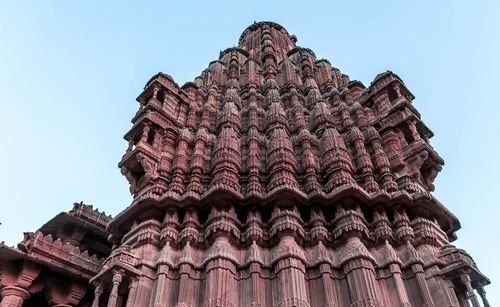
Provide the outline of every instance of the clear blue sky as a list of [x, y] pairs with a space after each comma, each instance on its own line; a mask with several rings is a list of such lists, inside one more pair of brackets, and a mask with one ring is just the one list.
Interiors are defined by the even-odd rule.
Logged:
[[173, 4], [161, 1], [0, 1], [0, 126], [2, 137], [0, 156], [2, 175], [0, 179], [0, 239], [12, 246], [21, 240], [23, 231], [33, 231], [59, 212], [70, 210], [73, 202], [82, 200], [114, 216], [131, 202], [126, 180], [120, 174], [117, 164], [128, 145], [121, 137], [131, 127], [130, 120], [138, 108], [135, 99], [148, 79], [159, 71], [171, 74], [179, 84], [192, 80], [225, 48], [235, 46], [242, 31], [254, 21], [268, 20], [275, 21], [297, 36], [299, 45], [313, 49], [319, 58], [326, 58], [351, 77], [368, 85], [378, 73], [389, 69], [398, 74], [416, 97], [415, 104], [425, 122], [436, 134], [431, 143], [447, 163], [436, 179], [436, 197], [461, 220], [462, 227], [454, 244], [467, 250], [475, 259], [479, 267], [493, 282], [486, 290], [493, 306], [500, 305], [499, 225], [500, 155], [500, 105], [498, 88], [500, 83], [500, 1], [329, 1], [322, 3], [308, 2], [250, 1], [244, 4], [236, 1], [177, 1]]

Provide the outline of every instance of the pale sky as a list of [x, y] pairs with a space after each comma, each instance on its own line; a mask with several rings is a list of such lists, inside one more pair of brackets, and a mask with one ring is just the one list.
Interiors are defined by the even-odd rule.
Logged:
[[71, 210], [73, 202], [85, 201], [114, 216], [131, 202], [127, 180], [121, 175], [117, 165], [127, 146], [122, 137], [131, 126], [130, 120], [139, 106], [135, 99], [151, 76], [160, 71], [170, 74], [180, 85], [195, 78], [213, 60], [218, 59], [219, 51], [236, 45], [243, 30], [254, 21], [270, 20], [279, 23], [298, 38], [298, 45], [312, 49], [319, 58], [325, 58], [344, 73], [368, 86], [378, 73], [390, 70], [398, 74], [416, 97], [414, 103], [428, 127], [436, 134], [430, 142], [446, 162], [435, 182], [435, 196], [460, 219], [462, 226], [455, 244], [473, 256], [480, 269], [493, 283], [485, 288], [492, 306], [500, 305], [500, 266], [497, 261], [500, 254], [498, 192], [500, 188], [500, 103], [498, 96], [500, 77], [500, 1], [344, 1], [306, 2], [254, 1], [248, 2], [226, 1], [193, 1], [169, 3], [165, 1], [41, 1], [0, 1], [0, 128], [3, 134], [0, 152], [3, 174], [0, 178], [0, 239], [11, 245], [18, 244], [24, 231], [34, 231], [59, 212]]

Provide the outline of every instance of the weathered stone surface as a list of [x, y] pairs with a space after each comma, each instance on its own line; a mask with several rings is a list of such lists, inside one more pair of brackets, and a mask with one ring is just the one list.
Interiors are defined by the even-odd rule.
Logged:
[[[389, 71], [381, 74], [367, 87], [343, 74], [328, 61], [316, 58], [313, 51], [297, 46], [297, 39], [277, 23], [259, 22], [248, 27], [241, 36], [237, 47], [227, 49], [194, 80], [181, 87], [168, 75], [160, 73], [151, 78], [137, 99], [140, 104], [131, 129], [125, 136], [129, 146], [118, 166], [129, 182], [134, 201], [114, 219], [82, 204], [76, 204], [67, 217], [59, 216], [34, 233], [28, 233], [17, 249], [2, 247], [0, 253], [8, 256], [2, 263], [2, 306], [21, 306], [23, 300], [41, 302], [40, 293], [44, 293], [46, 302], [55, 306], [204, 306], [208, 307], [259, 306], [360, 306], [458, 306], [479, 305], [475, 290], [488, 307], [483, 286], [489, 283], [468, 254], [450, 244], [460, 226], [458, 220], [431, 195], [434, 179], [444, 163], [429, 143], [432, 133], [421, 120], [419, 112], [412, 106], [413, 96], [398, 76]], [[56, 282], [52, 276], [76, 276], [71, 282]], [[107, 235], [112, 247], [100, 242]], [[89, 256], [88, 248], [99, 256]]]

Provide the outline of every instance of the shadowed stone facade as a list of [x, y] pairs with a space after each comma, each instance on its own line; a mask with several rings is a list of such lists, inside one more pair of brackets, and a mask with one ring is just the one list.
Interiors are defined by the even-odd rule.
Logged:
[[125, 137], [129, 146], [119, 165], [134, 197], [133, 203], [113, 219], [79, 203], [68, 213], [62, 213], [34, 233], [27, 233], [17, 249], [0, 247], [2, 306], [106, 306], [111, 307], [160, 306], [246, 307], [429, 306], [488, 306], [483, 286], [489, 283], [468, 254], [450, 244], [460, 226], [458, 219], [432, 196], [433, 181], [444, 163], [429, 143], [432, 134], [412, 104], [414, 97], [398, 76], [389, 71], [378, 75], [368, 87], [342, 73], [327, 60], [316, 58], [312, 50], [297, 46], [297, 39], [277, 23], [259, 22], [248, 27], [241, 36], [238, 47], [226, 49], [193, 81], [179, 87], [171, 76], [161, 73], [153, 76], [137, 99], [140, 106]]

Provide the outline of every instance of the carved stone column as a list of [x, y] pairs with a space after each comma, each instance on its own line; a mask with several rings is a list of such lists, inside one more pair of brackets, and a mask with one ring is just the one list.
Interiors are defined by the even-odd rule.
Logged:
[[153, 89], [153, 98], [156, 99], [157, 99], [158, 94], [159, 90], [160, 90], [158, 86], [155, 86]]
[[88, 287], [88, 283], [84, 280], [70, 279], [62, 279], [58, 276], [52, 275], [45, 280], [45, 295], [47, 302], [49, 306], [65, 307], [72, 306], [78, 306], [80, 301], [87, 291]]
[[2, 299], [0, 303], [0, 307], [21, 307], [24, 301], [30, 297], [30, 296], [29, 292], [22, 288], [13, 286], [8, 286], [3, 288], [2, 288], [0, 292]]
[[170, 268], [167, 264], [163, 263], [158, 265], [157, 276], [156, 293], [154, 298], [153, 307], [162, 307], [169, 306], [170, 291], [171, 289], [167, 275]]
[[[384, 265], [388, 265], [390, 271], [392, 275], [394, 283], [396, 287], [396, 291], [400, 302], [400, 307], [411, 307], [410, 301], [404, 285], [401, 268], [402, 263], [392, 246], [386, 239], [384, 243], [383, 252], [383, 256], [386, 261]], [[378, 226], [378, 233], [378, 237], [385, 238], [389, 238], [392, 234], [392, 230], [388, 233], [384, 234], [383, 221], [389, 222], [381, 217], [383, 216], [379, 213], [375, 213], [376, 218], [374, 219], [379, 221]]]
[[126, 154], [130, 153], [132, 151], [134, 144], [134, 140], [132, 137], [128, 142], [128, 148], [127, 146]]
[[385, 116], [389, 111], [391, 103], [390, 102], [388, 94], [384, 91], [385, 92], [382, 92], [374, 98], [375, 104], [375, 105], [377, 108], [379, 113], [383, 116]]
[[230, 260], [228, 260], [232, 255], [231, 247], [227, 237], [223, 236], [217, 237], [210, 250], [208, 251], [207, 258], [210, 258], [206, 264], [206, 284], [205, 297], [203, 307], [236, 306], [237, 304], [238, 286], [235, 278], [236, 270], [235, 264]]
[[92, 304], [91, 307], [99, 307], [99, 303], [100, 297], [103, 291], [102, 287], [101, 285], [97, 285], [95, 286], [94, 295], [94, 299]]
[[160, 163], [160, 167], [159, 171], [161, 176], [165, 177], [168, 181], [170, 179], [172, 168], [172, 164], [174, 157], [175, 143], [177, 136], [172, 130], [168, 130], [165, 134], [164, 142], [163, 147]]
[[401, 303], [400, 307], [410, 307], [412, 306], [410, 302], [403, 282], [401, 269], [399, 264], [394, 263], [390, 265], [391, 274], [392, 273], [399, 299]]
[[148, 123], [144, 125], [144, 127], [143, 132], [140, 141], [142, 143], [147, 143], [147, 141], [150, 129], [151, 129], [151, 124]]
[[351, 306], [355, 307], [374, 306], [379, 307], [383, 306], [382, 304], [380, 291], [376, 279], [375, 269], [373, 264], [374, 260], [364, 245], [358, 237], [349, 237], [346, 243], [342, 248], [340, 261], [346, 275], [349, 288], [349, 292], [351, 299]]
[[474, 307], [480, 307], [478, 300], [471, 285], [470, 275], [464, 274], [459, 277], [465, 286], [467, 291], [467, 296], [470, 300], [473, 306]]
[[422, 264], [418, 263], [416, 263], [412, 265], [412, 269], [415, 275], [415, 277], [423, 299], [425, 307], [430, 307], [434, 306], [434, 303], [431, 296], [425, 277], [424, 270]]
[[[263, 302], [265, 302], [265, 298], [261, 296], [262, 286], [262, 282], [261, 277], [262, 271], [262, 267], [264, 263], [262, 259], [260, 247], [257, 245], [256, 240], [253, 240], [252, 244], [249, 249], [249, 256], [246, 263], [249, 263], [249, 270], [251, 281], [251, 295], [250, 306], [254, 307], [258, 307], [263, 306]], [[256, 226], [253, 230], [257, 230]]]
[[126, 305], [126, 307], [133, 307], [136, 290], [137, 286], [137, 282], [138, 282], [136, 278], [132, 278], [129, 283], [129, 291], [127, 300]]
[[447, 301], [446, 303], [450, 306], [458, 306], [458, 301], [455, 292], [455, 287], [454, 283], [450, 280], [448, 279], [444, 279], [442, 283], [443, 288], [445, 293], [445, 298]]
[[[411, 264], [411, 268], [413, 272], [424, 303], [424, 307], [434, 307], [434, 302], [430, 293], [428, 285], [426, 280], [424, 271], [423, 266], [423, 262], [418, 253], [411, 243], [409, 238], [413, 236], [413, 231], [410, 227], [406, 230], [404, 229], [409, 226], [408, 223], [408, 219], [405, 212], [403, 210], [395, 212], [399, 224], [398, 228], [400, 233], [399, 236], [406, 239], [406, 245], [408, 256], [407, 264]], [[397, 234], [398, 236], [398, 229]]]
[[107, 307], [116, 307], [117, 302], [118, 298], [118, 288], [121, 282], [123, 277], [122, 276], [119, 272], [115, 272], [114, 276], [113, 274], [113, 279], [112, 281], [113, 285], [109, 298]]
[[194, 282], [193, 278], [196, 273], [195, 269], [195, 265], [192, 256], [192, 249], [189, 240], [184, 247], [179, 262], [179, 287], [178, 300], [175, 306], [180, 307], [190, 306], [194, 303], [194, 299], [193, 294], [195, 290], [194, 287]]
[[276, 262], [274, 265], [274, 271], [276, 275], [277, 287], [276, 305], [279, 306], [289, 307], [294, 306], [309, 307], [308, 297], [305, 277], [304, 254], [302, 250], [295, 241], [294, 236], [286, 235], [280, 238], [280, 242], [278, 248], [278, 252], [274, 257]]
[[134, 293], [133, 306], [146, 306], [150, 303], [152, 290], [153, 290], [153, 281], [151, 277], [151, 276], [144, 274], [144, 270], [142, 275], [137, 278], [137, 285], [134, 289]]
[[259, 288], [260, 284], [260, 277], [259, 275], [261, 270], [261, 266], [260, 264], [255, 262], [256, 263], [251, 263], [249, 269], [251, 275], [252, 287], [252, 299], [251, 306], [262, 306]]
[[319, 269], [320, 267], [321, 279], [322, 277], [323, 290], [325, 294], [325, 307], [337, 307], [336, 302], [338, 302], [337, 293], [336, 295], [336, 290], [333, 285], [332, 278], [331, 279], [332, 272], [330, 264], [326, 263], [321, 263]]
[[481, 286], [476, 289], [480, 296], [483, 302], [484, 307], [490, 307], [490, 305], [486, 297], [486, 293], [483, 287]]
[[464, 292], [462, 292], [457, 295], [457, 298], [459, 302], [459, 306], [462, 307], [471, 307], [471, 305]]

